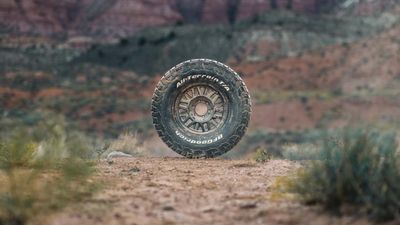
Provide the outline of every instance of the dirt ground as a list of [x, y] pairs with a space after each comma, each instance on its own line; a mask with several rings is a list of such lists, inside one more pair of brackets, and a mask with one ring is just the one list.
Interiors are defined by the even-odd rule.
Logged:
[[184, 224], [197, 225], [266, 224], [300, 224], [304, 225], [323, 224], [370, 224], [366, 218], [353, 216], [340, 217], [323, 212], [319, 206], [305, 206], [295, 201], [286, 198], [271, 200], [271, 187], [276, 177], [287, 175], [300, 167], [300, 165], [289, 161], [281, 160], [273, 160], [263, 163], [241, 160], [202, 159], [166, 158], [122, 158], [113, 160], [112, 164], [104, 161], [98, 165], [98, 177], [107, 182], [107, 185], [90, 200], [68, 208], [50, 217], [49, 224], [62, 225], [70, 225], [74, 224], [85, 225], [93, 224], [124, 225], [163, 225]]

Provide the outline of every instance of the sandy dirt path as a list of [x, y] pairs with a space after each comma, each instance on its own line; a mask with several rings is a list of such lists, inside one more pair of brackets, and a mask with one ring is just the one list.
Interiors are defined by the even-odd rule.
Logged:
[[276, 177], [288, 175], [301, 166], [292, 162], [281, 160], [272, 160], [265, 163], [256, 163], [252, 161], [214, 159], [216, 160], [173, 158], [127, 158], [123, 159], [114, 159], [112, 164], [101, 162], [98, 168], [99, 177], [109, 184], [93, 198], [85, 202], [69, 208], [51, 217], [50, 224], [65, 225], [77, 224], [82, 225], [90, 224], [131, 225], [167, 225], [180, 224], [197, 225], [268, 224], [369, 224], [366, 220], [347, 217], [338, 217], [322, 213], [320, 207], [306, 207], [292, 200], [270, 200], [271, 185]]

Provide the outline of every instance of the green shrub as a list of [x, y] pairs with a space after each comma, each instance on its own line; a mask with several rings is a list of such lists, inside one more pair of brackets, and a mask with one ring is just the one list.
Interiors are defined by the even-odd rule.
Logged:
[[316, 161], [308, 167], [296, 178], [293, 190], [301, 195], [304, 200], [310, 203], [321, 203], [330, 209], [339, 210], [342, 205], [352, 205], [376, 219], [382, 220], [398, 218], [400, 214], [400, 165], [395, 134], [381, 134], [377, 132], [371, 132], [363, 130], [347, 130], [336, 139], [329, 138], [325, 140], [321, 149], [320, 156], [321, 160]]
[[0, 136], [0, 224], [4, 225], [13, 224], [22, 225], [28, 223], [33, 223], [39, 216], [60, 208], [71, 202], [78, 201], [88, 196], [95, 190], [96, 186], [89, 178], [93, 171], [93, 166], [91, 162], [84, 159], [89, 150], [87, 145], [82, 141], [83, 137], [77, 138], [77, 134], [71, 134], [67, 132], [61, 118], [50, 118], [34, 128], [21, 127], [8, 131], [12, 134]]
[[259, 147], [260, 148], [257, 148], [253, 156], [253, 159], [257, 162], [265, 162], [271, 159], [271, 155], [265, 150], [264, 149]]

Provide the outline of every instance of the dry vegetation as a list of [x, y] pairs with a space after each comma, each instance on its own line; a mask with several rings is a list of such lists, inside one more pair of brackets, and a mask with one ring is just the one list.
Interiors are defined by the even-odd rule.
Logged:
[[377, 221], [400, 220], [400, 188], [398, 180], [400, 179], [400, 155], [395, 133], [382, 132], [359, 129], [348, 129], [337, 135], [329, 136], [322, 140], [320, 146], [306, 146], [304, 153], [293, 147], [286, 150], [289, 158], [300, 160], [309, 160], [304, 167], [291, 176], [278, 178], [275, 185], [279, 197], [289, 193], [295, 193], [301, 201], [307, 204], [320, 204], [326, 209], [340, 215], [349, 214], [367, 216]]
[[[232, 217], [240, 224], [257, 223], [264, 224], [267, 220], [272, 224], [286, 223], [305, 224], [314, 219], [320, 224], [345, 223], [350, 220], [363, 225], [369, 217], [379, 221], [399, 221], [400, 188], [398, 181], [400, 177], [399, 153], [395, 134], [365, 129], [330, 132], [311, 136], [315, 138], [313, 143], [282, 145], [281, 155], [273, 154], [262, 146], [258, 146], [251, 160], [191, 160], [180, 158], [145, 158], [146, 150], [135, 135], [127, 132], [114, 140], [107, 141], [101, 150], [94, 148], [83, 134], [67, 128], [63, 117], [49, 114], [45, 119], [32, 127], [16, 126], [7, 134], [3, 133], [0, 143], [0, 224], [17, 225], [42, 223], [49, 224], [61, 221], [66, 224], [93, 224], [97, 223], [112, 224], [121, 221], [143, 224], [187, 223], [194, 224], [228, 224]], [[92, 160], [100, 155], [102, 157], [113, 151], [120, 151], [136, 156], [128, 159]], [[91, 195], [98, 187], [100, 180], [108, 182], [104, 190], [96, 195]], [[280, 137], [260, 135], [261, 139], [275, 139]], [[322, 213], [325, 209], [334, 211], [337, 215]]]
[[87, 154], [90, 150], [80, 136], [66, 131], [63, 122], [62, 117], [55, 117], [43, 122], [34, 128], [18, 127], [9, 131], [9, 134], [1, 136], [0, 141], [0, 224], [9, 225], [19, 225], [41, 223], [36, 219], [40, 216], [60, 209], [70, 202], [77, 202], [90, 196], [97, 186], [91, 178], [93, 164], [87, 160]]

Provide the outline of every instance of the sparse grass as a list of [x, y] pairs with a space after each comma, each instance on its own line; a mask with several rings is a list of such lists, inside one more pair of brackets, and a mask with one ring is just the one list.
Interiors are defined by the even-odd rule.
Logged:
[[319, 203], [330, 209], [337, 211], [343, 206], [350, 205], [359, 210], [378, 220], [384, 220], [400, 218], [400, 165], [398, 147], [395, 134], [384, 134], [362, 130], [347, 130], [340, 136], [336, 138], [326, 139], [323, 144], [320, 155], [321, 160], [316, 161], [306, 168], [294, 181], [294, 185], [289, 189], [299, 194], [307, 203]]
[[0, 136], [0, 224], [9, 225], [21, 225], [34, 222], [39, 216], [61, 208], [71, 202], [79, 201], [91, 195], [98, 186], [89, 178], [93, 171], [93, 164], [86, 160], [91, 149], [85, 143], [84, 139], [81, 134], [70, 133], [65, 130], [65, 124], [62, 117], [49, 117], [47, 121], [42, 121], [36, 128], [18, 127], [9, 131], [10, 135], [4, 135]]
[[297, 174], [295, 174], [291, 176], [284, 176], [276, 177], [269, 189], [271, 192], [269, 199], [272, 201], [279, 201], [283, 200], [296, 199], [297, 197], [291, 192], [293, 189], [295, 184], [293, 176]]
[[299, 161], [316, 160], [320, 160], [320, 151], [319, 147], [315, 144], [312, 144], [308, 143], [309, 144], [288, 144], [283, 146], [282, 149], [283, 149], [282, 154], [284, 159], [286, 159], [294, 161]]
[[126, 132], [126, 133], [119, 134], [121, 135], [116, 139], [112, 140], [107, 143], [103, 147], [101, 152], [99, 152], [99, 157], [103, 157], [107, 156], [110, 152], [117, 151], [132, 155], [133, 156], [139, 156], [143, 154], [144, 150], [144, 148], [142, 144], [137, 137], [138, 136], [129, 132]]
[[315, 129], [313, 130], [296, 131], [278, 132], [269, 132], [265, 130], [256, 130], [250, 131], [245, 135], [243, 139], [236, 148], [238, 150], [229, 152], [222, 157], [232, 159], [237, 159], [254, 154], [255, 151], [260, 147], [265, 149], [272, 157], [279, 158], [286, 157], [283, 155], [284, 147], [293, 144], [312, 144], [318, 141], [325, 132], [324, 130]]
[[106, 134], [111, 137], [118, 137], [121, 135], [121, 131], [125, 132], [134, 131], [141, 135], [142, 139], [150, 136], [154, 134], [153, 130], [154, 131], [151, 118], [149, 117], [145, 117], [141, 119], [129, 122], [116, 122], [107, 127], [107, 131]]

